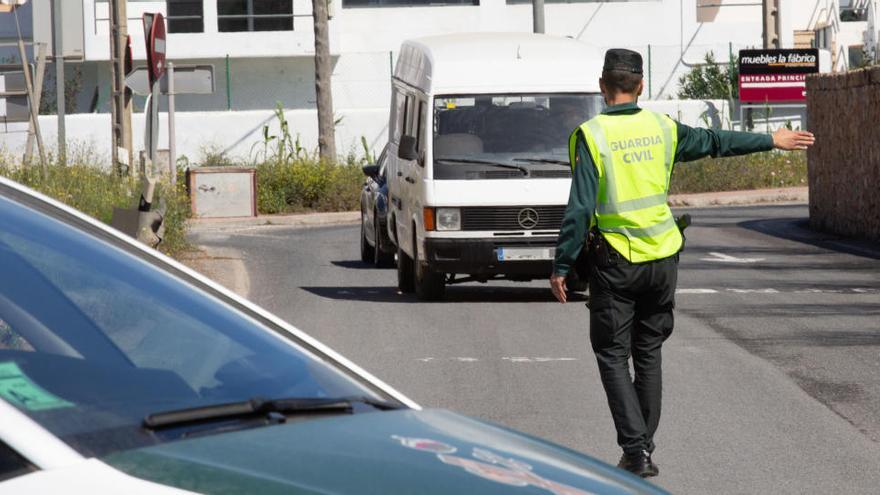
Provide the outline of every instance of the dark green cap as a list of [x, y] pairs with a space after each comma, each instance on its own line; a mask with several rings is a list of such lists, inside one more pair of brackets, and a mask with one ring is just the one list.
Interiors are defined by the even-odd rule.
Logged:
[[637, 52], [626, 49], [613, 48], [606, 51], [603, 71], [623, 71], [638, 74], [643, 74], [643, 60], [641, 55]]

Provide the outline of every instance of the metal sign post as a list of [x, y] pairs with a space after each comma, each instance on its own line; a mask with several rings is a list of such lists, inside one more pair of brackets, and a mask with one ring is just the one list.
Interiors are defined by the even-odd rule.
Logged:
[[176, 186], [177, 179], [176, 166], [176, 151], [175, 120], [175, 70], [173, 62], [169, 62], [166, 77], [168, 81], [168, 123], [169, 135], [168, 139], [169, 143], [169, 173], [172, 186]]
[[58, 159], [61, 164], [66, 164], [66, 128], [65, 124], [66, 110], [66, 98], [64, 60], [62, 24], [62, 4], [61, 0], [54, 0], [52, 6], [52, 15], [54, 27], [53, 41], [54, 39], [53, 56], [55, 66], [56, 88], [56, 100], [58, 143]]
[[165, 30], [164, 19], [161, 13], [145, 13], [142, 18], [146, 40], [146, 46], [148, 66], [148, 76], [150, 91], [149, 103], [146, 109], [147, 115], [147, 124], [145, 128], [145, 153], [149, 165], [156, 160], [158, 142], [158, 108], [160, 89], [160, 81], [165, 72]]

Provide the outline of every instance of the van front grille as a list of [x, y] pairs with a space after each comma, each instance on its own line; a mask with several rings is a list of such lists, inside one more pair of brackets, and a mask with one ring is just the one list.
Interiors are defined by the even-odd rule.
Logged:
[[[566, 206], [561, 204], [554, 206], [528, 206], [506, 207], [466, 207], [461, 209], [462, 221], [462, 230], [469, 231], [495, 231], [504, 230], [511, 231], [534, 230], [558, 230], [561, 226], [562, 221]], [[520, 213], [525, 209], [532, 209], [538, 214], [537, 224], [530, 228], [525, 228], [519, 223]]]

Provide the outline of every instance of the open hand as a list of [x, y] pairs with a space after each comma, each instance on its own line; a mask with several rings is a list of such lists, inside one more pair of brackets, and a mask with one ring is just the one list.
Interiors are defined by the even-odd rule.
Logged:
[[553, 274], [550, 278], [550, 282], [551, 290], [553, 294], [560, 303], [564, 303], [567, 301], [567, 297], [565, 289], [565, 276]]
[[772, 134], [774, 146], [775, 148], [788, 151], [799, 150], [805, 150], [815, 142], [815, 138], [813, 134], [807, 131], [793, 131], [786, 128], [780, 128]]

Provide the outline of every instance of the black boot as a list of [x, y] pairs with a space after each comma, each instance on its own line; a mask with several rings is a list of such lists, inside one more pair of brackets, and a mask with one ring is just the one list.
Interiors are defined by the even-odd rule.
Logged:
[[618, 463], [618, 467], [626, 470], [640, 477], [645, 478], [659, 475], [659, 468], [653, 462], [651, 458], [651, 454], [644, 450], [631, 454], [624, 454]]

